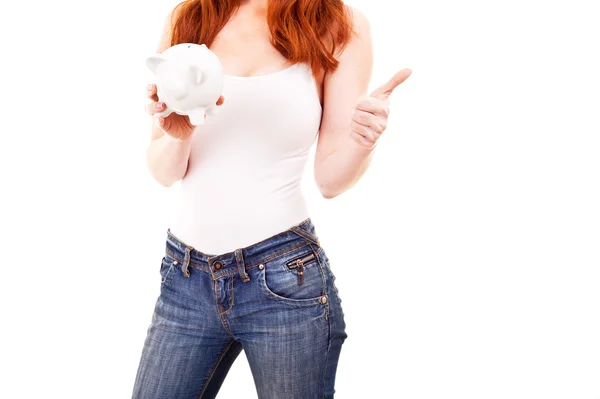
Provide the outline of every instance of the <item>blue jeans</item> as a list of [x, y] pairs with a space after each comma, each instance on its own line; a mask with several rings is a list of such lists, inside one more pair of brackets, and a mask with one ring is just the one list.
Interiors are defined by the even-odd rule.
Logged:
[[[189, 246], [167, 231], [166, 252], [160, 267], [161, 287], [148, 330], [137, 372], [132, 399], [201, 399], [215, 398], [232, 364], [243, 349], [248, 360], [259, 399], [310, 399], [333, 398], [336, 369], [342, 345], [346, 338], [344, 315], [328, 258], [320, 244], [312, 221], [308, 218], [299, 224], [255, 244], [219, 255], [205, 254]], [[240, 399], [256, 397], [253, 392]]]

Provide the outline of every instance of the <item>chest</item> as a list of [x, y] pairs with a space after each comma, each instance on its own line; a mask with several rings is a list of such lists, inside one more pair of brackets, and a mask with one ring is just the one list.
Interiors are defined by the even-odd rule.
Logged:
[[[241, 16], [232, 18], [220, 31], [209, 48], [219, 57], [226, 75], [237, 77], [251, 77], [276, 73], [284, 70], [292, 64], [276, 49], [271, 45], [269, 28], [265, 20]], [[321, 105], [323, 97], [323, 85], [324, 75], [322, 72], [314, 75], [314, 83]]]

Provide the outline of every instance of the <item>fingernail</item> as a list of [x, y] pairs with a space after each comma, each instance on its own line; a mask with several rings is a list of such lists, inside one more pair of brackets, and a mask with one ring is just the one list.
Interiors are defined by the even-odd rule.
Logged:
[[148, 85], [148, 90], [152, 90], [153, 85], [151, 84]]
[[156, 109], [161, 109], [163, 105], [163, 103], [161, 102], [157, 102], [155, 106]]

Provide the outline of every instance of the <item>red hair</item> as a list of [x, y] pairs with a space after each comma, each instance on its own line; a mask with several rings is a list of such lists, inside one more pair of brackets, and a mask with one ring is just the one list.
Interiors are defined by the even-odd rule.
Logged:
[[[267, 20], [271, 36], [271, 43], [285, 58], [294, 63], [305, 62], [309, 64], [313, 71], [322, 70], [326, 72], [334, 71], [339, 63], [334, 56], [337, 50], [343, 49], [349, 41], [353, 32], [350, 17], [342, 0], [268, 0]], [[239, 8], [241, 0], [185, 0], [177, 5], [173, 13], [171, 46], [181, 43], [193, 43], [211, 45], [217, 34], [224, 26], [234, 12]]]

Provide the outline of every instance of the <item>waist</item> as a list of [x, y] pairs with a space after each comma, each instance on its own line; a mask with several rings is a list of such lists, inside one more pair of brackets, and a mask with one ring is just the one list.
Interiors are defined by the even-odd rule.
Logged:
[[291, 226], [258, 242], [222, 254], [211, 254], [196, 249], [169, 229], [167, 231], [166, 254], [181, 263], [208, 272], [212, 272], [219, 275], [236, 273], [240, 259], [242, 258], [246, 271], [272, 258], [280, 256], [285, 252], [311, 244], [319, 253], [321, 249], [320, 242], [316, 232], [315, 227], [310, 218], [306, 218], [302, 221]]
[[226, 196], [219, 196], [217, 192], [197, 193], [182, 192], [178, 208], [170, 225], [170, 230], [189, 245], [207, 254], [216, 255], [228, 252], [253, 244], [282, 231], [308, 218], [308, 207], [302, 194], [299, 190], [294, 194], [286, 197], [274, 196], [256, 196], [251, 192], [241, 192], [236, 197]]

